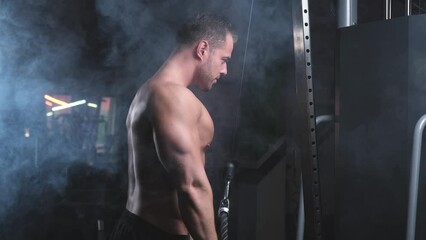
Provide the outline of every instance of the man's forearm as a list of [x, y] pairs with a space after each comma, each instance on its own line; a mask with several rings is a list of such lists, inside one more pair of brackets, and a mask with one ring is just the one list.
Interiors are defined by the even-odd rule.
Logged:
[[194, 240], [217, 240], [217, 235], [215, 229], [215, 224], [212, 192], [210, 186], [203, 187], [201, 186], [191, 186], [178, 191], [179, 206], [183, 220], [186, 226]]

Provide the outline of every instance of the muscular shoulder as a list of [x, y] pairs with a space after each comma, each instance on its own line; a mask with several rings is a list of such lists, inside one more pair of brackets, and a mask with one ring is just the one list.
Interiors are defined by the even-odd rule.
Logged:
[[151, 91], [151, 97], [149, 103], [150, 107], [152, 111], [150, 111], [156, 115], [161, 114], [173, 115], [175, 114], [180, 115], [182, 114], [188, 117], [193, 117], [198, 118], [201, 113], [202, 106], [200, 101], [197, 98], [190, 90], [185, 87], [175, 84], [168, 83], [166, 84], [157, 84], [152, 86]]

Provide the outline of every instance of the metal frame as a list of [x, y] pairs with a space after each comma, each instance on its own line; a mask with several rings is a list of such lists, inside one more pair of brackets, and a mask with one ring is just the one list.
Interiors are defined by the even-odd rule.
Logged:
[[[304, 206], [303, 187], [303, 179], [301, 175], [300, 179], [301, 185], [299, 200], [299, 207], [298, 218], [297, 231], [297, 235], [296, 239], [299, 240], [303, 240], [304, 238], [304, 233], [305, 217]], [[324, 122], [333, 121], [335, 120], [334, 115], [323, 115], [316, 117], [316, 125], [318, 125]]]
[[408, 218], [407, 216], [407, 231], [406, 240], [414, 240], [415, 238], [416, 220], [417, 206], [418, 190], [419, 180], [421, 149], [422, 151], [422, 139], [424, 128], [426, 124], [426, 113], [417, 121], [414, 132], [413, 143], [413, 148], [411, 166], [410, 184], [409, 193]]
[[308, 0], [293, 0], [293, 29], [295, 57], [295, 71], [297, 94], [300, 110], [300, 126], [298, 126], [299, 131], [306, 134], [299, 134], [298, 144], [300, 148], [300, 155], [302, 170], [305, 219], [304, 239], [314, 239], [318, 240], [322, 239], [321, 222], [321, 207], [320, 194], [319, 171], [317, 158], [315, 114], [312, 78], [312, 67], [310, 35], [309, 5]]
[[412, 13], [412, 0], [406, 0], [406, 16], [410, 16]]
[[392, 0], [385, 0], [385, 19], [387, 20], [392, 19]]
[[338, 28], [346, 27], [354, 25], [358, 24], [357, 23], [357, 18], [358, 12], [357, 14], [358, 4], [358, 0], [339, 0], [338, 3]]

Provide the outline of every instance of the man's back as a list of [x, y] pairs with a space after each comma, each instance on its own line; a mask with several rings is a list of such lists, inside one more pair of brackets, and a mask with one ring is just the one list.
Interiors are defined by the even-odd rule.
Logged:
[[[179, 208], [176, 188], [178, 187], [172, 176], [176, 175], [172, 159], [163, 152], [169, 151], [161, 148], [163, 141], [168, 141], [174, 136], [163, 133], [180, 131], [180, 118], [195, 118], [195, 125], [191, 126], [196, 134], [193, 148], [199, 148], [201, 156], [198, 160], [204, 166], [205, 161], [204, 152], [211, 142], [213, 135], [213, 123], [210, 116], [205, 108], [192, 92], [185, 87], [161, 79], [155, 78], [150, 80], [141, 87], [135, 97], [130, 108], [127, 118], [129, 153], [129, 161], [128, 165], [129, 183], [127, 209], [136, 215], [165, 231], [170, 233], [183, 235], [188, 234], [188, 230], [185, 226]], [[156, 129], [161, 133], [156, 135]]]

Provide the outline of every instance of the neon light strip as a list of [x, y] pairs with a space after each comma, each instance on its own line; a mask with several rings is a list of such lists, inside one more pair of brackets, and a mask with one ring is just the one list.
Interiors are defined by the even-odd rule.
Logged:
[[97, 104], [91, 103], [86, 104], [88, 105], [88, 107], [96, 108], [99, 106]]
[[44, 97], [45, 99], [57, 104], [64, 106], [68, 104], [68, 103], [52, 97], [48, 95], [44, 95]]
[[54, 107], [53, 106], [52, 111], [57, 111], [69, 108], [76, 106], [81, 105], [86, 103], [86, 100], [82, 100], [74, 102], [73, 102], [66, 105]]

